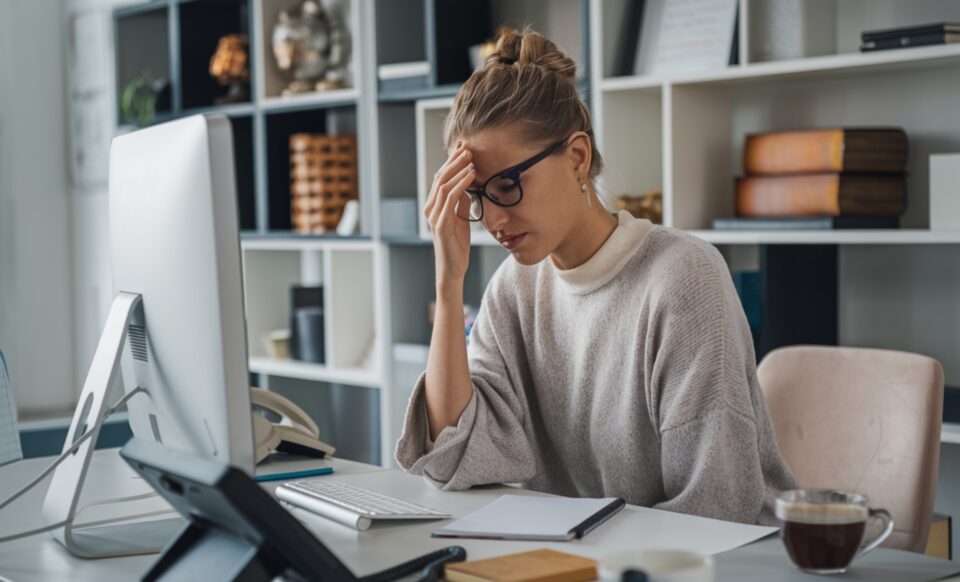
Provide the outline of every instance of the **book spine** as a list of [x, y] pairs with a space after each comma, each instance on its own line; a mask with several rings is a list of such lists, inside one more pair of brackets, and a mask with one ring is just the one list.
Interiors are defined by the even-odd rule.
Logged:
[[865, 40], [861, 45], [861, 51], [867, 52], [871, 51], [934, 45], [946, 44], [950, 42], [948, 34], [937, 34], [933, 35], [909, 36], [874, 40]]
[[737, 216], [744, 217], [877, 216], [898, 217], [906, 210], [906, 183], [904, 174], [839, 174], [835, 173], [780, 176], [752, 176], [738, 179], [736, 190], [736, 206]]
[[844, 130], [840, 129], [788, 132], [779, 132], [747, 136], [744, 151], [744, 169], [747, 174], [768, 174], [830, 172], [839, 172], [843, 170], [844, 141]]
[[861, 38], [863, 42], [910, 36], [930, 35], [947, 33], [956, 31], [956, 24], [940, 23], [938, 24], [928, 25], [912, 26], [876, 31], [865, 31], [861, 33]]
[[839, 174], [817, 174], [815, 175], [764, 177], [754, 176], [738, 179], [736, 186], [736, 215], [742, 217], [811, 216], [840, 216], [839, 188], [840, 184]]
[[714, 230], [743, 231], [798, 230], [839, 230], [862, 229], [894, 229], [899, 228], [899, 219], [895, 217], [879, 216], [875, 217], [853, 216], [840, 216], [836, 217], [822, 217], [756, 218], [726, 218], [714, 219], [712, 225]]

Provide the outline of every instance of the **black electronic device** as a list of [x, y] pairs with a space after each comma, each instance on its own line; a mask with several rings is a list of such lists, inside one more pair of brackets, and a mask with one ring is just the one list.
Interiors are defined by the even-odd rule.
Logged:
[[188, 520], [188, 524], [166, 548], [144, 576], [143, 580], [222, 580], [269, 581], [280, 575], [289, 580], [319, 580], [335, 582], [384, 582], [420, 572], [424, 578], [432, 578], [443, 563], [466, 560], [466, 551], [458, 546], [448, 547], [372, 575], [357, 577], [322, 543], [249, 476], [235, 467], [165, 448], [155, 443], [132, 438], [119, 453], [151, 486]]

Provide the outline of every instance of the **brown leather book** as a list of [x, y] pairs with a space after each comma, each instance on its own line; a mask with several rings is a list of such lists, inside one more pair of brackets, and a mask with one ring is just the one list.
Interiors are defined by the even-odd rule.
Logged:
[[743, 217], [834, 216], [900, 216], [906, 211], [906, 181], [904, 175], [881, 175], [837, 174], [833, 173], [783, 176], [753, 176], [738, 178], [736, 186], [736, 215]]
[[907, 160], [907, 137], [904, 131], [898, 128], [870, 128], [866, 129], [836, 129], [775, 132], [747, 136], [744, 151], [744, 168], [746, 174], [774, 174], [846, 172], [897, 173], [904, 171]]
[[512, 554], [488, 559], [448, 564], [445, 568], [445, 579], [451, 582], [577, 582], [595, 580], [597, 576], [596, 561], [579, 556], [547, 549]]

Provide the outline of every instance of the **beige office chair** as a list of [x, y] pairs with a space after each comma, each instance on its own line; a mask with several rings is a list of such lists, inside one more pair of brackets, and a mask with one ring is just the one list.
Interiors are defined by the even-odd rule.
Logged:
[[758, 375], [784, 459], [802, 487], [850, 490], [867, 494], [873, 507], [888, 509], [895, 521], [895, 530], [883, 545], [923, 553], [928, 538], [938, 474], [944, 383], [942, 366], [935, 360], [921, 355], [886, 350], [836, 347], [794, 346], [771, 351], [758, 366]]

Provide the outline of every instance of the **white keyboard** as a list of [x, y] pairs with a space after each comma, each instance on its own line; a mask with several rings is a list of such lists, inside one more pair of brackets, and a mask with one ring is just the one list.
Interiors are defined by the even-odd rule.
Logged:
[[354, 486], [334, 481], [311, 480], [285, 482], [275, 490], [279, 499], [289, 504], [360, 530], [366, 530], [374, 520], [423, 519], [446, 519], [452, 515]]

